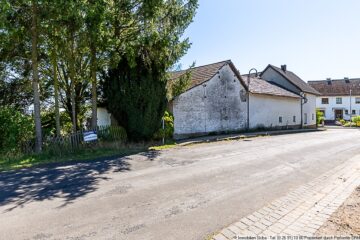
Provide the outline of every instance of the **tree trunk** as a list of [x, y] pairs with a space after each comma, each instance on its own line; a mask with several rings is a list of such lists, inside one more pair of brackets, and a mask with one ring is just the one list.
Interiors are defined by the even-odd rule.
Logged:
[[73, 133], [76, 133], [77, 129], [77, 123], [76, 110], [75, 91], [76, 82], [75, 75], [75, 70], [74, 47], [74, 43], [75, 39], [73, 31], [71, 34], [71, 38], [70, 42], [71, 46], [70, 53], [70, 64], [69, 68], [70, 72], [70, 82], [71, 80], [70, 89], [71, 93], [72, 121], [72, 127]]
[[54, 45], [53, 56], [52, 55], [53, 64], [53, 71], [54, 89], [55, 107], [55, 112], [56, 130], [56, 136], [60, 137], [60, 122], [59, 103], [59, 87], [57, 73], [57, 62], [56, 49]]
[[36, 136], [35, 147], [35, 152], [39, 154], [42, 150], [42, 131], [41, 126], [40, 103], [39, 83], [38, 60], [38, 55], [37, 50], [38, 38], [37, 15], [37, 9], [36, 0], [32, 0], [32, 24], [31, 28], [32, 54], [31, 53], [32, 63], [33, 80], [32, 84], [34, 95], [34, 107], [35, 129]]
[[94, 43], [92, 41], [90, 45], [91, 59], [91, 73], [92, 93], [92, 115], [91, 126], [94, 130], [97, 126], [97, 80], [96, 76], [97, 66], [96, 51], [96, 47]]

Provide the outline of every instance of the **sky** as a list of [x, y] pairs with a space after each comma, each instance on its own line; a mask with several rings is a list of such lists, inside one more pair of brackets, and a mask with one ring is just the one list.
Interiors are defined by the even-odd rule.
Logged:
[[360, 77], [360, 0], [199, 0], [199, 7], [193, 22], [186, 31], [184, 36], [189, 38], [192, 45], [188, 52], [180, 61], [181, 67], [186, 68], [194, 62], [199, 66], [231, 59], [242, 74], [246, 74], [253, 67], [261, 72], [269, 63], [278, 66], [286, 63], [287, 69], [294, 72], [305, 81], [325, 79], [329, 77], [333, 79], [348, 77], [352, 78]]

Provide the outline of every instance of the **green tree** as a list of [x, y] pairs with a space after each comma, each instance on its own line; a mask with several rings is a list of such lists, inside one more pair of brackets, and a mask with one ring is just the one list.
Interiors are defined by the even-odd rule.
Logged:
[[2, 21], [0, 32], [1, 34], [1, 67], [7, 72], [5, 73], [14, 75], [14, 78], [19, 78], [19, 76], [25, 76], [25, 78], [31, 78], [33, 94], [33, 99], [35, 126], [36, 144], [35, 151], [40, 153], [42, 145], [41, 119], [40, 114], [40, 93], [39, 86], [40, 82], [39, 71], [39, 52], [42, 18], [40, 17], [42, 14], [42, 1], [34, 0], [1, 0], [0, 7], [3, 10], [0, 17]]
[[[105, 80], [105, 98], [107, 102], [109, 110], [123, 127], [127, 130], [129, 138], [134, 140], [147, 139], [151, 138], [161, 125], [161, 119], [164, 113], [166, 105], [166, 96], [167, 72], [187, 51], [190, 46], [189, 40], [187, 38], [183, 40], [182, 36], [185, 30], [192, 20], [197, 7], [197, 0], [182, 1], [176, 0], [165, 1], [160, 0], [156, 1], [128, 1], [138, 3], [131, 22], [136, 24], [132, 31], [138, 35], [132, 42], [127, 44], [123, 47], [117, 45], [113, 47], [120, 60], [116, 68], [110, 69]], [[117, 35], [113, 36], [116, 40]]]
[[42, 149], [42, 137], [41, 120], [40, 103], [39, 80], [38, 57], [38, 48], [39, 28], [38, 5], [37, 0], [31, 0], [31, 13], [32, 17], [31, 24], [31, 53], [32, 71], [32, 75], [33, 81], [32, 83], [34, 95], [34, 109], [35, 129], [36, 141], [35, 146], [35, 150], [38, 154]]
[[186, 91], [190, 87], [191, 81], [191, 76], [192, 70], [195, 65], [195, 61], [185, 72], [181, 71], [180, 72], [180, 77], [176, 77], [170, 76], [167, 86], [167, 94], [168, 100], [170, 100]]
[[97, 58], [99, 58], [104, 55], [101, 53], [106, 50], [106, 45], [105, 45], [108, 34], [107, 33], [106, 22], [107, 10], [109, 6], [107, 5], [108, 1], [100, 0], [89, 0], [86, 6], [86, 12], [85, 21], [87, 37], [87, 40], [90, 52], [90, 65], [91, 87], [91, 107], [92, 111], [91, 122], [91, 128], [97, 128], [97, 94], [98, 82], [97, 80], [98, 70], [103, 62]]
[[136, 61], [137, 65], [133, 68], [124, 56], [120, 62], [117, 68], [109, 71], [108, 79], [106, 81], [105, 93], [108, 100], [108, 110], [113, 113], [119, 124], [126, 129], [130, 139], [135, 140], [150, 139], [160, 126], [161, 118], [166, 106], [166, 102], [165, 79], [162, 79], [161, 72], [156, 71], [155, 65], [150, 66], [139, 57]]

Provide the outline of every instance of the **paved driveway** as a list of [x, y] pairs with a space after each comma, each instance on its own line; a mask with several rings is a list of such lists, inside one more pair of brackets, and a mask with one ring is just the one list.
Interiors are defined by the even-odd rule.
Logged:
[[0, 173], [0, 239], [154, 239], [158, 240], [177, 239], [202, 239], [209, 234], [226, 226], [249, 214], [301, 184], [307, 183], [325, 172], [330, 170], [359, 153], [360, 145], [360, 130], [332, 129], [327, 131], [295, 134], [196, 145], [102, 162], [85, 163], [48, 169], [39, 168], [12, 173]]

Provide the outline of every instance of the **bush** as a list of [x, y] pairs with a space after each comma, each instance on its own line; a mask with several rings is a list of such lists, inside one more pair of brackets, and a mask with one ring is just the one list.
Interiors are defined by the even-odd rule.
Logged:
[[98, 134], [99, 140], [106, 141], [115, 141], [126, 142], [127, 138], [126, 130], [122, 127], [118, 126], [103, 126], [105, 127], [100, 126], [102, 127], [98, 127]]
[[316, 121], [317, 125], [323, 124], [322, 123], [325, 119], [324, 114], [323, 112], [317, 109], [316, 112]]
[[356, 116], [352, 118], [352, 122], [358, 127], [360, 127], [360, 116]]
[[33, 120], [30, 116], [25, 115], [20, 112], [16, 110], [11, 108], [6, 107], [4, 108], [0, 108], [0, 155], [13, 155], [18, 154], [21, 150], [22, 145], [27, 142], [33, 138], [34, 129], [34, 125]]
[[343, 119], [341, 119], [338, 121], [342, 124], [340, 125], [343, 125], [347, 122]]
[[174, 118], [172, 114], [167, 111], [166, 110], [163, 117], [164, 119], [165, 129], [160, 129], [154, 134], [154, 138], [155, 140], [159, 140], [163, 138], [163, 137], [167, 139], [172, 139], [174, 131]]

